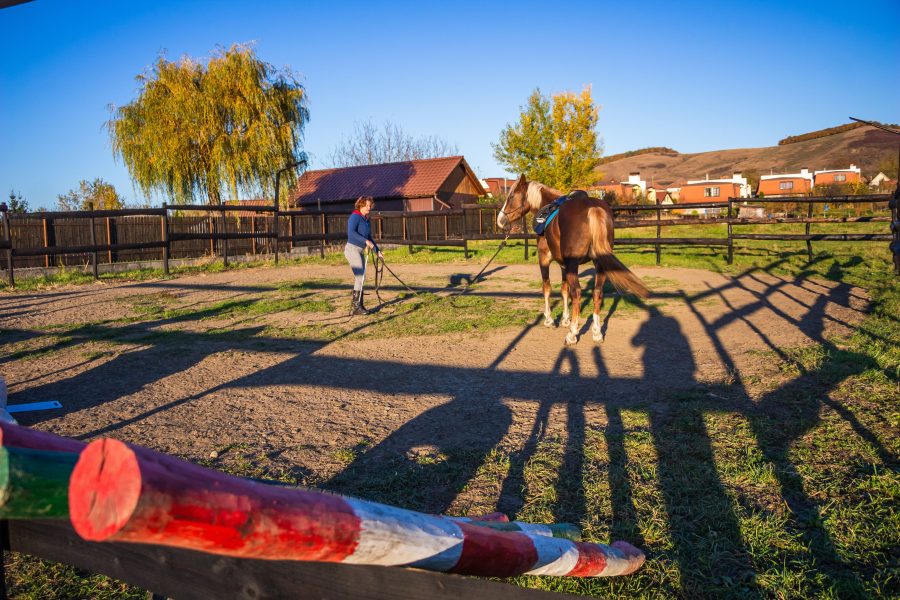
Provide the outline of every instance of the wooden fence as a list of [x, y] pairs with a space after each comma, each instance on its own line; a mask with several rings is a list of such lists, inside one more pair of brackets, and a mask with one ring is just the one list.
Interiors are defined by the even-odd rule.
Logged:
[[[14, 269], [90, 264], [96, 276], [100, 263], [161, 260], [164, 272], [168, 273], [170, 259], [221, 256], [227, 266], [230, 257], [241, 255], [273, 255], [277, 263], [280, 255], [300, 246], [317, 247], [323, 256], [327, 245], [346, 240], [346, 215], [313, 211], [281, 210], [276, 206], [207, 206], [185, 205], [146, 209], [104, 210], [10, 214], [2, 203], [3, 236], [0, 247], [7, 257], [4, 264], [9, 285], [14, 285]], [[900, 219], [897, 215], [896, 199], [884, 194], [861, 196], [797, 198], [754, 198], [749, 201], [760, 205], [785, 204], [807, 207], [805, 216], [740, 218], [737, 211], [747, 199], [729, 199], [725, 202], [683, 205], [638, 205], [614, 207], [616, 229], [656, 227], [655, 237], [630, 238], [618, 236], [617, 245], [650, 245], [656, 248], [657, 265], [665, 245], [699, 245], [727, 247], [727, 261], [732, 263], [735, 240], [778, 240], [805, 241], [811, 258], [813, 241], [889, 241], [900, 271]], [[377, 212], [372, 215], [373, 236], [382, 244], [462, 247], [468, 259], [469, 241], [502, 239], [505, 235], [496, 228], [497, 205], [467, 205], [459, 210], [420, 212]], [[877, 205], [889, 203], [892, 216], [814, 216], [814, 205]], [[892, 233], [810, 233], [812, 223], [889, 222]], [[661, 237], [662, 226], [727, 224], [726, 237]], [[735, 225], [762, 225], [781, 223], [805, 223], [805, 234], [749, 234], [733, 232]], [[699, 210], [719, 212], [719, 216], [705, 218], [673, 214]], [[509, 238], [525, 240], [525, 254], [534, 235], [523, 229]]]

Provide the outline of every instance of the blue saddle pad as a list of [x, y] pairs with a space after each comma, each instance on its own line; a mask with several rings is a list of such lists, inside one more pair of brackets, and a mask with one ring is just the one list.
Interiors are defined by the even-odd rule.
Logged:
[[557, 215], [561, 206], [568, 200], [568, 196], [563, 196], [551, 203], [541, 208], [535, 217], [532, 225], [535, 233], [540, 236], [543, 236], [547, 227]]

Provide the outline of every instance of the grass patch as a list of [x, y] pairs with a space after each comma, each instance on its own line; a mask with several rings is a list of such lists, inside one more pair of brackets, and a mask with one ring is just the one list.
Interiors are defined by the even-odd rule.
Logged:
[[265, 333], [274, 337], [302, 340], [331, 341], [338, 339], [359, 339], [435, 335], [462, 333], [482, 332], [507, 327], [520, 327], [530, 322], [534, 316], [533, 311], [518, 308], [514, 302], [476, 296], [439, 296], [432, 294], [421, 294], [414, 296], [401, 296], [402, 302], [365, 319], [340, 320], [327, 320], [317, 323], [293, 327], [269, 327]]
[[33, 600], [69, 600], [75, 598], [122, 600], [126, 599], [143, 600], [147, 599], [147, 591], [101, 575], [96, 575], [70, 566], [43, 560], [21, 553], [9, 552], [4, 554], [5, 565], [7, 576], [6, 581], [8, 597], [13, 598]]

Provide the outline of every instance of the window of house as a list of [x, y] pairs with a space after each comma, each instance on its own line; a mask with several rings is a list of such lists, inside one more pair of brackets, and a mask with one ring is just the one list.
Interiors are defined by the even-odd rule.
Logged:
[[846, 180], [846, 175], [844, 174], [835, 174], [834, 177], [834, 182], [845, 182]]
[[704, 187], [704, 197], [720, 197], [720, 187]]
[[782, 190], [788, 190], [793, 189], [793, 182], [791, 181], [786, 181], [784, 182], [780, 182], [779, 187]]

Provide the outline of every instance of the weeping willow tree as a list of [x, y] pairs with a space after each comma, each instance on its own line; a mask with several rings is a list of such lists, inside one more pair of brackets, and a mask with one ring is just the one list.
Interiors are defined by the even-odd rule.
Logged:
[[[280, 70], [257, 58], [251, 46], [236, 45], [227, 50], [219, 49], [205, 65], [189, 57], [173, 62], [160, 58], [150, 71], [137, 77], [140, 88], [138, 97], [126, 106], [114, 107], [108, 125], [114, 155], [122, 159], [138, 187], [148, 196], [160, 192], [180, 204], [206, 199], [212, 204], [220, 204], [226, 192], [236, 199], [239, 194], [271, 196], [274, 192], [275, 174], [288, 164], [307, 161], [302, 146], [303, 129], [309, 118], [306, 91], [288, 67]], [[284, 193], [296, 182], [296, 171], [292, 168], [281, 179]]]

